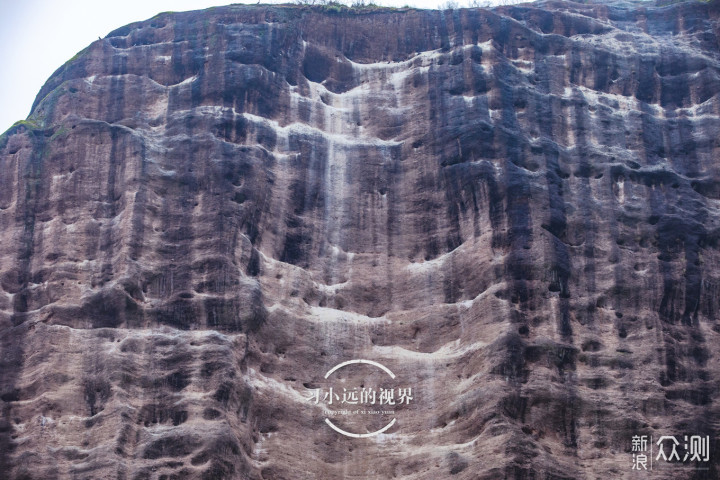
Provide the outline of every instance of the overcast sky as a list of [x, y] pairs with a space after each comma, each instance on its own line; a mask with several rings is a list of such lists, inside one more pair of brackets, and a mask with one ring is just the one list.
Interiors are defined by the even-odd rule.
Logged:
[[[134, 0], [112, 1], [86, 0], [0, 0], [0, 134], [16, 121], [27, 118], [36, 95], [48, 77], [66, 61], [99, 37], [103, 37], [116, 28], [133, 22], [147, 19], [162, 11], [179, 11], [192, 10], [228, 4], [228, 1], [199, 0]], [[374, 0], [374, 3], [389, 6], [402, 6], [408, 4], [421, 8], [436, 8], [444, 0]], [[277, 1], [262, 0], [262, 3], [282, 3]], [[256, 3], [236, 1], [232, 3]]]

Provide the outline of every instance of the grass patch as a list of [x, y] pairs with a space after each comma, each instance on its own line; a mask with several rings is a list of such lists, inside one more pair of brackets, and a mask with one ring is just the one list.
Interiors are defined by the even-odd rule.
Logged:
[[43, 130], [44, 126], [33, 118], [29, 118], [25, 120], [18, 120], [10, 127], [4, 132], [0, 136], [0, 150], [5, 148], [10, 136], [18, 132], [23, 129], [33, 132], [34, 131]]
[[88, 46], [83, 49], [77, 53], [67, 61], [64, 65], [66, 65], [76, 60], [88, 52], [90, 47]]
[[20, 120], [15, 122], [10, 128], [13, 129], [13, 128], [18, 129], [21, 127], [24, 127], [29, 130], [37, 130], [43, 128], [39, 123], [32, 119], [25, 120]]
[[50, 138], [51, 142], [57, 139], [68, 135], [69, 131], [65, 126], [66, 125], [60, 125], [60, 127], [54, 132]]

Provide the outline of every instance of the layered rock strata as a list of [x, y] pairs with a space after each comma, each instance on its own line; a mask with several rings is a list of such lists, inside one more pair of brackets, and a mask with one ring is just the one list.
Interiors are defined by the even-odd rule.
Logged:
[[[718, 478], [720, 349], [720, 52], [717, 2], [586, 4], [546, 1], [520, 6], [442, 11], [245, 6], [166, 14], [118, 29], [94, 43], [56, 71], [41, 90], [29, 118], [5, 132], [0, 147], [0, 477], [16, 479], [220, 479], [405, 478], [524, 479], [633, 478], [631, 440], [634, 435], [710, 436], [709, 461], [655, 466], [653, 478]], [[325, 423], [327, 403], [312, 401], [313, 391], [370, 385], [412, 387], [413, 401], [395, 407], [395, 425], [380, 435], [360, 439], [340, 435]], [[367, 433], [386, 424], [387, 416], [335, 418], [346, 429]], [[329, 379], [323, 377], [333, 366], [351, 359], [375, 360], [396, 374], [395, 383], [367, 365], [348, 366]]]

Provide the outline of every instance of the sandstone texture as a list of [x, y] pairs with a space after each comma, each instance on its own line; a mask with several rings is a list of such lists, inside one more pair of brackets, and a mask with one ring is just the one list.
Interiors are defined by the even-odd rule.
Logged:
[[[287, 6], [232, 6], [185, 13], [167, 13], [118, 29], [88, 47], [56, 71], [37, 96], [31, 115], [0, 136], [0, 478], [164, 480], [197, 479], [640, 479], [632, 467], [632, 435], [710, 436], [709, 461], [656, 465], [647, 479], [720, 479], [720, 318], [720, 8], [717, 2], [580, 3], [543, 1], [519, 6], [439, 11]], [[325, 424], [325, 403], [311, 401], [314, 389], [372, 386], [412, 387], [413, 402], [395, 407], [395, 425], [378, 436], [350, 439]], [[337, 418], [337, 425], [362, 434], [385, 426], [388, 416]], [[351, 358], [377, 361], [396, 373], [396, 380], [367, 365], [347, 366], [326, 380], [326, 371]]]

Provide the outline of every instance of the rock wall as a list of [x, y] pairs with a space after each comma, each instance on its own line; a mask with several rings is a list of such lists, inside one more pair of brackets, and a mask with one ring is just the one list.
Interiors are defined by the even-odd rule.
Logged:
[[[652, 478], [718, 479], [720, 412], [716, 398], [720, 377], [720, 31], [718, 2], [584, 4], [546, 1], [511, 7], [446, 11], [235, 6], [185, 13], [167, 13], [119, 29], [92, 44], [56, 71], [40, 92], [29, 118], [0, 136], [0, 477], [12, 479], [274, 479], [369, 478], [558, 479], [633, 478], [631, 440], [633, 435], [710, 435], [710, 461], [672, 466], [656, 464]], [[396, 409], [396, 425], [382, 434], [363, 439], [342, 436], [323, 423], [325, 405], [310, 398], [330, 368], [349, 359], [370, 359], [386, 366], [415, 394], [412, 402]], [[345, 386], [376, 377], [362, 366], [347, 373]], [[377, 429], [382, 419], [345, 419], [345, 427]]]

